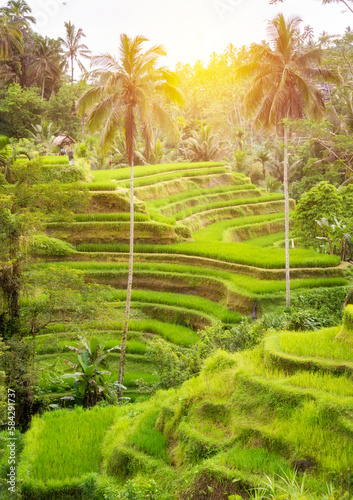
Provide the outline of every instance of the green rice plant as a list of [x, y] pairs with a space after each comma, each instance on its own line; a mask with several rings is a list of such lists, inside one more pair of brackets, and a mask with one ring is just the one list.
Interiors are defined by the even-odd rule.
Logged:
[[[189, 170], [174, 171], [171, 173], [149, 175], [151, 176], [138, 177], [134, 182], [134, 185], [136, 188], [144, 186], [148, 186], [159, 183], [167, 181], [177, 180], [183, 178], [191, 178], [199, 176], [214, 175], [218, 175], [230, 172], [228, 168], [218, 167], [211, 168], [196, 168]], [[130, 184], [130, 181], [120, 181], [119, 186], [123, 188], [129, 188]]]
[[337, 336], [340, 330], [338, 327], [334, 327], [312, 332], [282, 332], [280, 338], [280, 346], [283, 351], [297, 356], [325, 358], [339, 360], [353, 360], [353, 349], [349, 348], [345, 342]]
[[[153, 319], [144, 319], [140, 320], [132, 319], [129, 322], [129, 330], [135, 332], [141, 332], [147, 336], [150, 334], [153, 335], [158, 335], [167, 340], [178, 345], [185, 346], [189, 346], [195, 344], [199, 339], [198, 335], [191, 329], [182, 325], [172, 324], [174, 323], [163, 322]], [[123, 322], [116, 321], [112, 322], [102, 322], [92, 321], [86, 324], [86, 328], [101, 328], [105, 330], [110, 329], [121, 331], [123, 330]], [[118, 295], [123, 296], [124, 291], [118, 291]]]
[[204, 195], [208, 195], [220, 193], [224, 193], [240, 191], [252, 191], [256, 189], [256, 185], [250, 184], [245, 185], [241, 184], [239, 185], [223, 186], [219, 186], [211, 188], [201, 188], [175, 194], [148, 202], [151, 207], [160, 208], [170, 204], [184, 200], [191, 199]]
[[[280, 242], [284, 242], [285, 238], [285, 233], [283, 232], [276, 232], [276, 233], [258, 237], [249, 239], [247, 240], [247, 244], [254, 246], [260, 247], [262, 248], [275, 246], [275, 244]], [[292, 237], [292, 233], [290, 233], [290, 238]]]
[[[260, 189], [252, 190], [246, 190], [231, 190], [224, 192], [218, 192], [211, 194], [206, 193], [201, 195], [188, 198], [165, 205], [161, 209], [163, 214], [171, 216], [188, 207], [192, 207], [209, 205], [211, 206], [216, 203], [227, 202], [237, 200], [246, 199], [250, 194], [253, 199], [255, 196], [259, 197], [265, 193], [265, 191]], [[224, 206], [223, 204], [219, 206]]]
[[[249, 276], [237, 274], [217, 269], [205, 268], [175, 264], [170, 264], [141, 262], [136, 262], [134, 266], [135, 272], [135, 276], [150, 276], [151, 280], [158, 278], [173, 281], [173, 279], [178, 277], [187, 281], [190, 277], [190, 286], [192, 287], [192, 276], [204, 277], [206, 281], [212, 278], [218, 279], [232, 289], [242, 292], [246, 291], [251, 294], [262, 295], [285, 291], [285, 281], [276, 279], [270, 280], [259, 279]], [[127, 275], [128, 265], [126, 262], [64, 262], [57, 265], [88, 272], [92, 277], [96, 272], [100, 273], [108, 278], [113, 278], [120, 275]], [[347, 284], [347, 279], [342, 277], [335, 277], [331, 278], [322, 278], [292, 279], [290, 287], [294, 290], [305, 288], [312, 288], [336, 286], [343, 286]], [[107, 294], [118, 300], [117, 292], [114, 291]], [[37, 267], [45, 267], [44, 263]], [[205, 283], [205, 287], [210, 286], [209, 284]]]
[[329, 373], [323, 372], [300, 371], [287, 379], [288, 386], [289, 385], [302, 388], [312, 388], [329, 393], [344, 397], [353, 397], [353, 387], [351, 378], [346, 375], [335, 376]]
[[[267, 269], [284, 269], [285, 261], [284, 249], [273, 249], [259, 248], [243, 243], [232, 243], [207, 241], [198, 241], [196, 242], [180, 243], [172, 245], [135, 245], [135, 249], [136, 253], [152, 253], [190, 255], [208, 258], [222, 261], [231, 262]], [[291, 267], [295, 268], [314, 267], [330, 267], [337, 266], [340, 262], [339, 256], [333, 256], [324, 254], [320, 254], [312, 250], [295, 249], [290, 251], [290, 257]], [[76, 247], [78, 251], [89, 252], [109, 252], [128, 253], [129, 245], [81, 244]]]
[[[175, 172], [181, 170], [186, 170], [198, 168], [203, 168], [207, 169], [213, 167], [223, 167], [225, 163], [219, 162], [201, 162], [199, 163], [189, 163], [167, 164], [139, 166], [134, 166], [134, 174], [135, 178], [143, 177], [168, 172]], [[92, 172], [94, 182], [104, 182], [110, 180], [116, 180], [118, 181], [128, 179], [130, 178], [130, 168], [122, 168], [120, 169], [98, 170]]]
[[276, 220], [284, 218], [284, 212], [277, 212], [279, 213], [274, 213], [244, 217], [240, 217], [236, 219], [225, 220], [217, 222], [208, 226], [205, 228], [200, 230], [193, 233], [193, 238], [197, 241], [222, 241], [224, 233], [226, 229], [249, 225], [256, 224], [263, 222]]
[[[50, 155], [46, 156], [41, 156], [37, 158], [40, 158], [43, 164], [48, 165], [65, 165], [69, 166], [69, 160], [67, 155], [60, 156], [58, 155]], [[25, 163], [29, 161], [28, 158], [19, 158], [14, 162], [17, 163]]]
[[112, 424], [117, 413], [117, 407], [112, 406], [103, 408], [94, 407], [89, 412], [79, 408], [72, 411], [62, 410], [45, 413], [42, 417], [33, 416], [31, 427], [26, 436], [26, 444], [18, 470], [18, 478], [24, 482], [28, 479], [45, 482], [52, 479], [61, 480], [80, 477], [89, 472], [99, 472], [101, 460], [101, 447], [96, 445], [103, 440], [105, 434]]
[[117, 188], [117, 183], [112, 181], [107, 181], [105, 182], [91, 182], [86, 184], [87, 188], [91, 191], [115, 191]]
[[219, 208], [249, 204], [254, 204], [265, 203], [270, 201], [283, 200], [283, 195], [279, 193], [274, 193], [266, 196], [261, 196], [249, 198], [245, 198], [238, 200], [231, 200], [211, 203], [202, 205], [198, 205], [194, 207], [190, 207], [176, 213], [175, 216], [176, 220], [182, 220], [196, 213]]
[[128, 445], [135, 447], [140, 451], [142, 451], [155, 458], [161, 459], [169, 463], [170, 460], [167, 454], [167, 440], [163, 434], [156, 429], [156, 421], [160, 411], [157, 409], [144, 414], [140, 418], [138, 423], [135, 427], [133, 432], [129, 434], [126, 441]]
[[283, 230], [284, 228], [284, 219], [277, 219], [273, 221], [267, 221], [260, 223], [249, 225], [244, 226], [240, 226], [226, 230], [223, 236], [223, 241], [236, 242], [242, 242], [251, 240], [254, 237], [267, 236], [271, 236]]
[[67, 155], [49, 155], [47, 156], [42, 156], [41, 159], [43, 163], [43, 164], [52, 165], [69, 165], [69, 160]]
[[[130, 213], [126, 213], [122, 212], [123, 213], [95, 213], [75, 214], [75, 222], [98, 222], [102, 221], [106, 222], [111, 221], [109, 222], [118, 221], [130, 221]], [[150, 219], [149, 215], [141, 213], [134, 213], [134, 219], [136, 222], [149, 221]]]
[[[170, 305], [171, 306], [203, 312], [211, 315], [225, 323], [239, 323], [242, 317], [239, 313], [229, 310], [219, 304], [203, 298], [195, 296], [186, 296], [179, 294], [164, 292], [158, 292], [139, 290], [132, 290], [132, 301], [146, 303]], [[120, 300], [124, 301], [126, 297], [126, 290], [119, 290], [117, 294]]]

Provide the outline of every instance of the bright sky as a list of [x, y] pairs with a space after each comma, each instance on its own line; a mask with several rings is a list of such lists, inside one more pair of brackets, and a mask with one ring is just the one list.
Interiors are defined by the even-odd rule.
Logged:
[[81, 27], [86, 35], [84, 42], [95, 54], [105, 52], [117, 54], [120, 34], [125, 32], [128, 36], [145, 35], [154, 43], [163, 44], [168, 52], [168, 59], [163, 63], [173, 68], [177, 62], [194, 63], [198, 58], [207, 62], [212, 51], [221, 53], [230, 42], [237, 47], [266, 39], [266, 23], [279, 12], [283, 12], [286, 16], [299, 15], [303, 20], [303, 27], [308, 24], [312, 26], [316, 35], [324, 31], [334, 34], [342, 34], [348, 25], [353, 26], [353, 13], [343, 13], [343, 4], [321, 5], [321, 0], [286, 0], [283, 4], [269, 5], [268, 0], [102, 0], [26, 0], [38, 21], [36, 29], [39, 33], [55, 38], [65, 36], [64, 22], [70, 20], [77, 28]]

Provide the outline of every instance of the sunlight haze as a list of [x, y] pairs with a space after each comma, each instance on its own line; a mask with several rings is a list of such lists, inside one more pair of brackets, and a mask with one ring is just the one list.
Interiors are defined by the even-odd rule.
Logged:
[[124, 32], [130, 36], [141, 34], [147, 36], [153, 43], [164, 44], [168, 54], [167, 63], [171, 68], [178, 62], [193, 64], [198, 58], [206, 62], [212, 52], [222, 53], [230, 42], [237, 47], [260, 41], [266, 37], [267, 20], [272, 19], [279, 12], [283, 12], [286, 16], [299, 15], [303, 20], [302, 26], [312, 25], [316, 36], [324, 30], [332, 34], [341, 34], [349, 24], [353, 24], [353, 15], [349, 13], [342, 13], [342, 7], [336, 4], [323, 6], [319, 0], [287, 0], [284, 4], [270, 5], [267, 0], [180, 0], [176, 2], [161, 0], [132, 0], [128, 2], [103, 0], [99, 1], [87, 0], [28, 0], [34, 15], [38, 20], [36, 30], [43, 35], [53, 37], [64, 36], [64, 22], [70, 21], [78, 28], [82, 28], [86, 36], [85, 43], [95, 54], [105, 52], [116, 54], [119, 43], [119, 35]]

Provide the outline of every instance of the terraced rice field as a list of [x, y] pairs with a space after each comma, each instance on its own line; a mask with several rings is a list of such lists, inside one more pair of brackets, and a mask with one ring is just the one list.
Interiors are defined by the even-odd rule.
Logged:
[[[42, 491], [50, 491], [52, 495], [63, 490], [79, 499], [85, 485], [90, 484], [90, 491], [118, 493], [128, 480], [153, 481], [160, 486], [160, 498], [168, 500], [175, 498], [201, 498], [197, 492], [207, 490], [207, 499], [214, 500], [239, 495], [243, 498], [257, 498], [256, 490], [276, 481], [277, 498], [309, 498], [314, 500], [347, 497], [351, 482], [350, 472], [353, 466], [352, 421], [353, 390], [351, 381], [353, 366], [351, 348], [347, 350], [347, 341], [351, 341], [353, 310], [351, 306], [346, 309], [343, 326], [315, 332], [282, 332], [266, 337], [264, 345], [235, 355], [219, 351], [207, 360], [199, 376], [190, 379], [178, 389], [158, 392], [151, 400], [129, 406], [94, 409], [82, 425], [82, 409], [47, 413], [41, 418], [35, 418], [28, 434], [19, 472], [26, 498], [39, 498]], [[103, 447], [93, 446], [92, 436], [100, 435]], [[76, 453], [78, 448], [83, 450], [84, 456], [81, 461]], [[336, 489], [337, 495], [329, 497], [327, 492]], [[75, 468], [65, 465], [75, 459]], [[86, 457], [93, 455], [88, 464]]]
[[[273, 194], [255, 186], [242, 174], [233, 173], [230, 167], [222, 163], [175, 164], [135, 167], [135, 263], [132, 302], [134, 311], [128, 346], [127, 380], [132, 395], [137, 389], [135, 381], [138, 377], [150, 382], [155, 377], [153, 367], [143, 358], [150, 338], [154, 335], [160, 336], [169, 342], [185, 347], [197, 341], [197, 330], [217, 322], [232, 325], [241, 321], [242, 316], [251, 314], [255, 305], [261, 312], [284, 304], [284, 251], [281, 247], [284, 237], [284, 200], [281, 194]], [[74, 245], [68, 256], [54, 259], [55, 265], [82, 270], [88, 281], [110, 285], [112, 289], [109, 299], [116, 310], [116, 321], [109, 325], [98, 325], [92, 330], [91, 324], [65, 326], [64, 330], [49, 330], [37, 346], [40, 366], [54, 360], [64, 369], [65, 342], [75, 340], [79, 331], [92, 332], [110, 346], [114, 342], [119, 343], [121, 334], [121, 312], [124, 304], [127, 275], [129, 224], [129, 169], [116, 170], [95, 171], [91, 182], [87, 184], [92, 196], [90, 208], [86, 213], [76, 214], [74, 222], [48, 225], [46, 234]], [[303, 293], [312, 288], [345, 287], [347, 282], [338, 257], [293, 248], [291, 252], [292, 280], [292, 293]], [[36, 266], [45, 266], [52, 258], [44, 257]], [[43, 380], [43, 386], [50, 396], [51, 386]], [[112, 377], [116, 376], [117, 364], [112, 361]]]

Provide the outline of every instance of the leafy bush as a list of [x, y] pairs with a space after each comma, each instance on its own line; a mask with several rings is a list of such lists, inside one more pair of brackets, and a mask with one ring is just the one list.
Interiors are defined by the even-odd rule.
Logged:
[[339, 217], [342, 211], [342, 200], [339, 192], [336, 187], [326, 182], [321, 182], [301, 197], [297, 205], [293, 215], [294, 223], [294, 232], [297, 237], [301, 238], [304, 246], [318, 248], [320, 244], [317, 237], [322, 236], [320, 227], [316, 221], [326, 218], [329, 223], [334, 223], [334, 217]]
[[158, 484], [154, 479], [148, 478], [141, 476], [137, 476], [136, 478], [127, 480], [124, 487], [118, 494], [117, 499], [130, 500], [160, 500], [162, 492], [161, 488]]
[[74, 247], [70, 244], [61, 240], [44, 235], [35, 235], [31, 241], [29, 250], [32, 255], [41, 256], [59, 256], [63, 257], [67, 256], [71, 254], [75, 251]]

